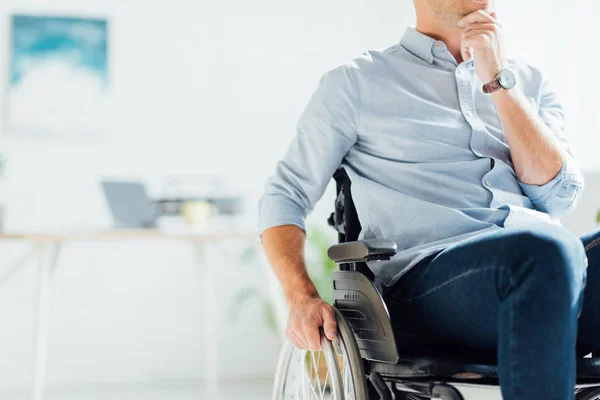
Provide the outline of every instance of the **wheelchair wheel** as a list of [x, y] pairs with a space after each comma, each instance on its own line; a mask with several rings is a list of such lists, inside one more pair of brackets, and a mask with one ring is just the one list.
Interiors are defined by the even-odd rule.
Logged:
[[335, 342], [329, 342], [323, 334], [322, 344], [323, 352], [316, 352], [296, 349], [290, 342], [286, 343], [280, 354], [273, 391], [273, 400], [367, 400], [367, 384], [362, 361], [355, 339], [344, 317], [336, 309], [336, 317], [338, 328], [338, 334]]
[[580, 391], [576, 394], [576, 400], [600, 400], [600, 387], [590, 387], [592, 388], [587, 388]]

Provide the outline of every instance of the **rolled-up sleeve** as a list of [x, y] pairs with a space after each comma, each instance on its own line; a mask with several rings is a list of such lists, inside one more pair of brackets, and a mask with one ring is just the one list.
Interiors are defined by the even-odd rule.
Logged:
[[554, 219], [563, 217], [576, 206], [584, 187], [584, 180], [581, 166], [572, 154], [570, 145], [564, 131], [564, 112], [555, 92], [551, 88], [547, 81], [543, 82], [539, 105], [539, 114], [544, 123], [548, 126], [567, 153], [567, 157], [561, 169], [554, 179], [542, 185], [519, 183], [525, 195], [529, 197], [537, 210], [547, 213]]
[[352, 66], [343, 65], [325, 73], [322, 77], [316, 90], [311, 97], [307, 106], [298, 120], [296, 135], [292, 141], [283, 159], [277, 163], [275, 174], [267, 182], [259, 204], [259, 234], [270, 227], [292, 224], [305, 230], [305, 220], [323, 194], [334, 172], [340, 165], [345, 155], [357, 140], [357, 113], [358, 94], [352, 78]]

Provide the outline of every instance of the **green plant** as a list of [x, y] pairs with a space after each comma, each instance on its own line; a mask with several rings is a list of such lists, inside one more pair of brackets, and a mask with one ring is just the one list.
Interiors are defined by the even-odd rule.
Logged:
[[[308, 230], [306, 249], [307, 269], [321, 297], [329, 303], [333, 303], [333, 292], [331, 276], [332, 272], [336, 270], [336, 264], [327, 257], [327, 249], [335, 242], [325, 229], [318, 226], [310, 226]], [[263, 278], [254, 284], [246, 286], [237, 292], [232, 303], [231, 318], [236, 319], [239, 315], [241, 310], [249, 301], [258, 301], [262, 307], [265, 323], [272, 332], [278, 334], [278, 325], [275, 300], [268, 289], [267, 278], [264, 274], [259, 274]], [[258, 246], [252, 246], [244, 251], [242, 258], [243, 264], [256, 264], [257, 253], [263, 249]]]
[[600, 210], [598, 210], [598, 212], [596, 216], [596, 223], [600, 224]]
[[314, 258], [307, 257], [307, 262], [310, 275], [321, 297], [327, 302], [331, 304], [333, 301], [333, 290], [331, 276], [333, 272], [337, 269], [337, 265], [328, 257], [327, 252], [328, 248], [334, 243], [326, 231], [318, 227], [314, 227], [308, 232], [307, 243], [308, 251], [314, 251]]
[[231, 318], [235, 320], [239, 317], [240, 312], [243, 306], [250, 300], [255, 299], [260, 303], [263, 310], [264, 321], [268, 328], [270, 330], [274, 333], [278, 333], [277, 315], [273, 301], [267, 293], [259, 288], [254, 286], [247, 286], [239, 291], [236, 295], [232, 304]]

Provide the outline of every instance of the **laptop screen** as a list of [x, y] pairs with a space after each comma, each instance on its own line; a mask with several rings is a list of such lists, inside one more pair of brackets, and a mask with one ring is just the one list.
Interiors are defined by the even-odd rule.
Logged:
[[102, 185], [114, 219], [115, 227], [128, 229], [139, 228], [152, 228], [156, 227], [157, 209], [147, 196], [145, 188], [143, 184], [139, 182], [113, 181], [103, 181]]

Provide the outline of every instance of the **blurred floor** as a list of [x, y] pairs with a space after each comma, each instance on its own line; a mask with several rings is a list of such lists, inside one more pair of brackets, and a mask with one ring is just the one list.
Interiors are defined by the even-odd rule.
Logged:
[[[110, 385], [94, 387], [90, 386], [78, 388], [51, 389], [47, 390], [44, 400], [262, 400], [270, 398], [271, 382], [266, 380], [258, 382], [245, 383], [226, 385], [220, 389], [219, 398], [213, 399], [208, 397], [204, 394], [203, 387], [198, 385], [183, 385], [179, 386], [171, 385]], [[0, 392], [0, 400], [28, 400], [30, 396], [26, 393], [20, 393]]]

